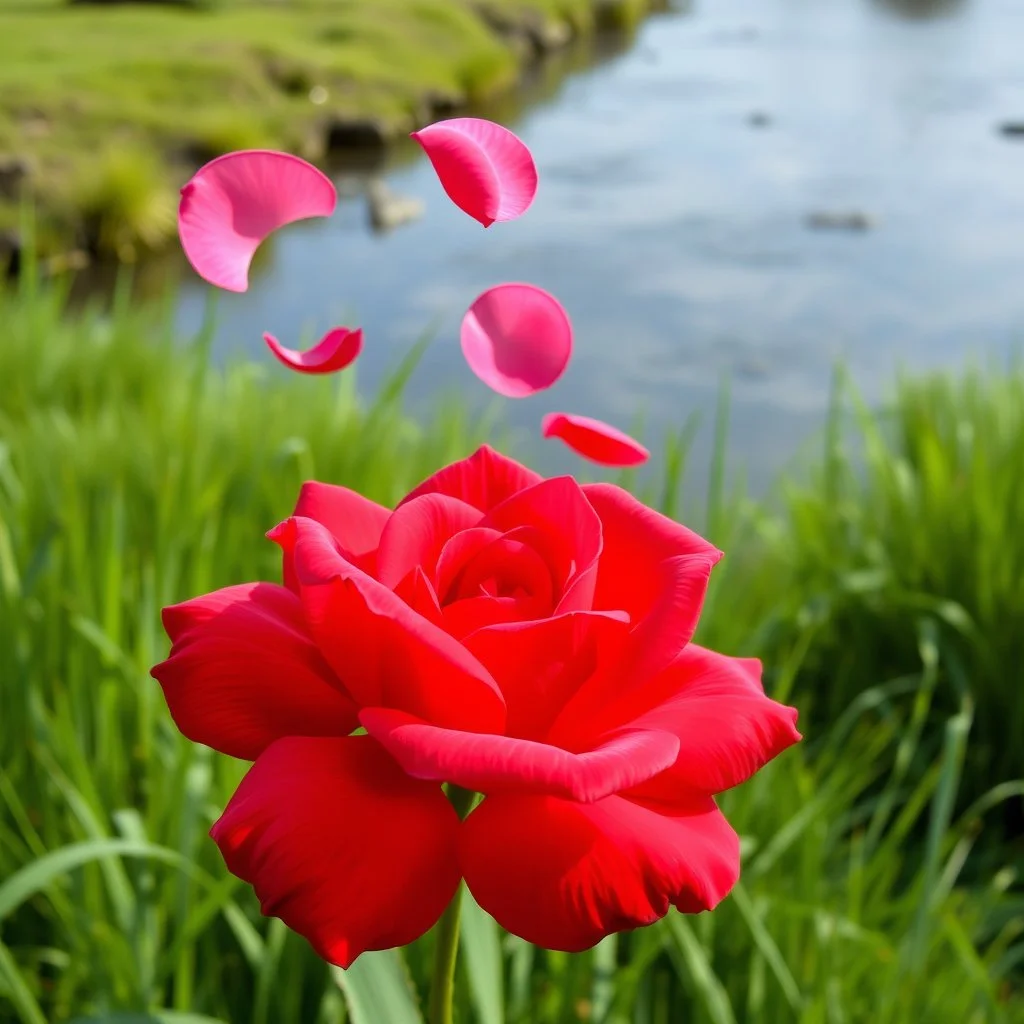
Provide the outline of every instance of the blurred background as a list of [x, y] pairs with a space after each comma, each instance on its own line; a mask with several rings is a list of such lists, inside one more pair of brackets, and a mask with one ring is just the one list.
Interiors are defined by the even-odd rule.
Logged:
[[[1017, 0], [722, 0], [669, 5], [638, 0], [195, 0], [188, 2], [0, 0], [0, 452], [0, 1021], [403, 1023], [416, 1017], [406, 978], [423, 990], [433, 938], [340, 980], [295, 937], [259, 918], [251, 893], [228, 876], [205, 834], [244, 768], [176, 736], [148, 668], [166, 653], [158, 609], [206, 589], [279, 573], [263, 531], [289, 513], [302, 479], [336, 480], [390, 504], [436, 467], [489, 439], [543, 472], [602, 476], [536, 430], [551, 408], [598, 416], [640, 436], [653, 452], [642, 472], [608, 476], [704, 532], [724, 550], [698, 638], [729, 653], [762, 657], [771, 694], [799, 706], [806, 742], [722, 802], [744, 839], [744, 881], [719, 911], [610, 940], [580, 958], [534, 951], [468, 910], [462, 1022], [1024, 1022], [1024, 372], [1017, 351], [1024, 326], [1024, 4]], [[291, 226], [261, 248], [247, 294], [211, 294], [176, 249], [176, 192], [202, 162], [232, 149], [266, 146], [299, 153], [332, 173], [341, 197], [334, 218]], [[575, 323], [576, 357], [556, 387], [530, 399], [497, 403], [476, 386], [457, 345], [460, 317], [479, 291], [505, 280], [528, 280], [558, 295]], [[450, 205], [409, 130], [463, 112], [501, 120], [533, 149], [542, 184], [528, 216], [485, 231]], [[303, 348], [339, 322], [366, 330], [358, 366], [336, 378], [291, 380], [263, 349], [263, 331]], [[384, 1019], [363, 998], [383, 985], [406, 999]]]

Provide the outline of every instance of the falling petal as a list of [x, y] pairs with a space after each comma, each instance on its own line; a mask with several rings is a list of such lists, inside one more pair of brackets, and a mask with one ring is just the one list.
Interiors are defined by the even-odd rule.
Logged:
[[573, 340], [571, 322], [562, 305], [548, 292], [530, 284], [508, 283], [491, 288], [478, 296], [463, 319], [461, 329], [461, 347], [471, 370], [487, 385], [500, 394], [514, 398], [524, 397], [552, 386], [565, 370], [571, 356]]
[[632, 438], [616, 428], [599, 420], [588, 417], [564, 413], [552, 413], [545, 416], [542, 422], [542, 435], [546, 438], [557, 437], [578, 454], [597, 463], [610, 466], [634, 466], [644, 463], [649, 457], [649, 451]]
[[290, 154], [272, 151], [255, 150], [233, 152], [209, 162], [182, 188], [178, 219], [180, 240], [187, 258], [200, 277], [219, 288], [243, 293], [248, 287], [248, 270], [254, 253], [267, 236], [283, 226], [302, 219], [330, 216], [336, 204], [336, 191], [330, 180], [312, 165]]
[[327, 332], [319, 342], [307, 351], [303, 352], [283, 347], [273, 335], [265, 333], [263, 338], [279, 361], [290, 368], [299, 372], [311, 374], [325, 374], [341, 370], [351, 364], [361, 352], [363, 336], [361, 329], [352, 330], [345, 327], [336, 327]]
[[433, 166], [446, 193], [457, 206], [486, 227], [495, 222], [512, 220], [522, 215], [532, 203], [537, 190], [538, 178], [536, 167], [529, 149], [516, 135], [502, 126], [488, 120], [466, 117], [440, 121], [411, 134], [424, 149]]

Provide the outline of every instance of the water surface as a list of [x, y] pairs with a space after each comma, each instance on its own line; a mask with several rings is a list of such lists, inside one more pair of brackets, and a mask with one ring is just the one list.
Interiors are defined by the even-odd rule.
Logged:
[[[731, 456], [758, 489], [780, 471], [823, 420], [831, 368], [841, 358], [870, 400], [882, 398], [898, 366], [921, 370], [1007, 356], [1024, 333], [1024, 146], [996, 130], [1003, 120], [1024, 120], [1024, 4], [1017, 0], [709, 0], [647, 21], [628, 51], [566, 78], [556, 92], [508, 122], [533, 149], [542, 179], [537, 201], [523, 219], [484, 230], [449, 204], [424, 158], [407, 162], [387, 175], [393, 190], [426, 202], [425, 217], [384, 237], [368, 232], [363, 198], [344, 194], [334, 219], [294, 227], [279, 235], [247, 294], [221, 298], [217, 350], [260, 354], [265, 329], [296, 345], [342, 321], [366, 328], [359, 386], [369, 392], [424, 329], [435, 324], [438, 338], [411, 384], [417, 401], [456, 391], [483, 405], [492, 399], [464, 365], [457, 341], [460, 315], [482, 289], [505, 280], [529, 280], [558, 294], [576, 323], [576, 356], [564, 378], [549, 392], [501, 406], [507, 422], [524, 430], [532, 461], [546, 472], [573, 470], [578, 463], [556, 443], [532, 439], [542, 414], [552, 408], [598, 416], [627, 428], [642, 414], [656, 454], [660, 434], [698, 412], [706, 420], [699, 447], [708, 448], [712, 413], [723, 373], [732, 380]], [[190, 282], [180, 299], [179, 322], [191, 330], [201, 321], [207, 288]], [[864, 215], [868, 230], [813, 229], [806, 218], [815, 213]]]

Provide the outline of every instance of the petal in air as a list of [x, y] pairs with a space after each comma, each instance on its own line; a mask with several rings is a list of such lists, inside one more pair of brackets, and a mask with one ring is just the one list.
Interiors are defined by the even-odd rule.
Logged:
[[242, 293], [248, 288], [248, 270], [255, 251], [268, 236], [281, 227], [305, 218], [330, 216], [336, 205], [336, 192], [331, 180], [310, 164], [285, 152], [253, 150], [229, 153], [208, 163], [182, 188], [178, 217], [179, 235], [186, 257], [200, 277], [219, 288]]
[[411, 134], [427, 154], [446, 193], [457, 206], [486, 227], [495, 222], [512, 220], [522, 215], [532, 203], [537, 190], [538, 176], [535, 164], [528, 147], [511, 131], [488, 120], [467, 117], [445, 120], [428, 126]]
[[565, 413], [555, 412], [545, 416], [542, 422], [542, 435], [546, 438], [558, 438], [576, 453], [596, 463], [608, 466], [625, 467], [640, 465], [649, 459], [649, 451], [628, 435], [614, 427], [595, 418]]
[[355, 361], [362, 349], [363, 334], [361, 329], [354, 330], [344, 327], [336, 327], [327, 332], [317, 344], [304, 352], [283, 347], [273, 334], [264, 333], [264, 340], [278, 360], [286, 366], [298, 372], [310, 374], [323, 374], [340, 371]]
[[506, 397], [521, 398], [552, 386], [564, 372], [572, 354], [573, 336], [571, 323], [565, 310], [556, 298], [544, 290], [529, 284], [507, 283], [489, 289], [477, 297], [463, 319], [461, 329], [461, 348], [470, 368], [485, 384]]

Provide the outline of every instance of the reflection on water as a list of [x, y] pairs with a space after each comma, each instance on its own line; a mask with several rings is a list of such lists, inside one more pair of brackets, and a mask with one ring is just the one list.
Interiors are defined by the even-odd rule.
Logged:
[[[371, 390], [428, 324], [439, 323], [437, 339], [413, 381], [414, 398], [456, 392], [484, 405], [491, 399], [465, 368], [457, 342], [459, 318], [478, 292], [502, 280], [529, 280], [559, 295], [577, 325], [576, 357], [564, 379], [546, 394], [503, 404], [507, 420], [534, 439], [542, 413], [555, 409], [600, 416], [628, 429], [641, 414], [657, 457], [659, 436], [695, 412], [709, 418], [723, 374], [732, 378], [733, 452], [759, 486], [776, 474], [823, 417], [832, 363], [842, 357], [871, 400], [879, 398], [899, 364], [919, 369], [959, 365], [971, 354], [1003, 356], [1013, 348], [1023, 327], [1024, 147], [996, 130], [1001, 122], [1024, 119], [1024, 4], [1017, 0], [974, 0], [958, 4], [870, 0], [707, 0], [647, 22], [632, 47], [564, 78], [566, 67], [546, 66], [527, 90], [528, 105], [491, 114], [513, 126], [534, 150], [542, 177], [538, 199], [526, 218], [485, 231], [450, 205], [416, 146], [404, 148], [387, 171], [388, 189], [426, 205], [423, 218], [384, 235], [368, 232], [364, 177], [346, 176], [336, 217], [289, 229], [267, 246], [249, 294], [220, 296], [219, 353], [240, 349], [259, 355], [265, 329], [296, 342], [301, 328], [311, 340], [336, 323], [362, 324], [367, 334], [359, 382]], [[188, 279], [178, 312], [185, 329], [200, 323], [208, 292]], [[574, 470], [579, 464], [556, 445], [535, 441], [534, 460], [544, 471]], [[592, 61], [575, 51], [565, 61]]]

